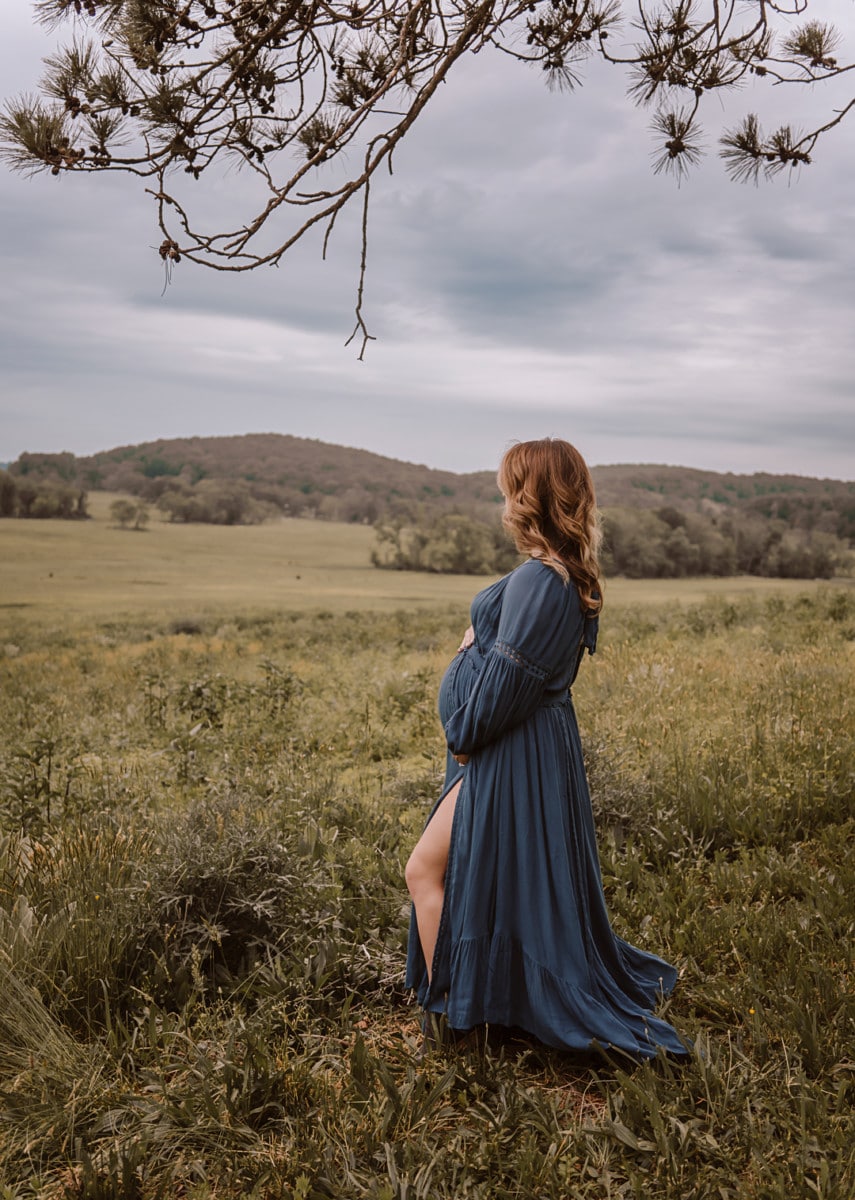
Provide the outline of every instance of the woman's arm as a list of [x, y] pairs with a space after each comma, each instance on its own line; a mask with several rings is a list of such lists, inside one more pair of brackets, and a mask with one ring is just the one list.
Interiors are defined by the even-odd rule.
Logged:
[[556, 572], [540, 563], [530, 562], [517, 569], [510, 578], [504, 593], [497, 639], [487, 656], [477, 681], [466, 702], [455, 711], [444, 727], [450, 752], [460, 762], [530, 716], [540, 704], [546, 683], [555, 670], [562, 665], [582, 622], [577, 593], [572, 584], [566, 584]]

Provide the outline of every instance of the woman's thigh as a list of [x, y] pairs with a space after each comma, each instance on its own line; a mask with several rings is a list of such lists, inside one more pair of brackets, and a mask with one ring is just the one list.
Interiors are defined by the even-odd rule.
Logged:
[[461, 779], [447, 794], [438, 806], [413, 851], [408, 866], [408, 875], [412, 872], [422, 878], [427, 877], [434, 881], [441, 882], [444, 878], [448, 859], [452, 826], [456, 803], [463, 780]]

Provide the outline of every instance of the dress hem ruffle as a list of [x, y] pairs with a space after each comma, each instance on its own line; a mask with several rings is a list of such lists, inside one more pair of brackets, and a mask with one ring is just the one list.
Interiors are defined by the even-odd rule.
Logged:
[[452, 1029], [467, 1030], [484, 1024], [519, 1028], [551, 1048], [578, 1051], [615, 1049], [637, 1058], [653, 1058], [660, 1047], [672, 1054], [687, 1055], [691, 1049], [668, 1023], [654, 1016], [649, 1009], [673, 990], [677, 972], [669, 963], [647, 955], [648, 965], [662, 969], [659, 978], [643, 980], [634, 975], [632, 981], [648, 1005], [635, 1004], [615, 982], [589, 980], [586, 990], [568, 981], [533, 959], [518, 939], [495, 934], [456, 942], [452, 956], [452, 978], [456, 981], [452, 997], [425, 997], [428, 1011], [444, 1015]]

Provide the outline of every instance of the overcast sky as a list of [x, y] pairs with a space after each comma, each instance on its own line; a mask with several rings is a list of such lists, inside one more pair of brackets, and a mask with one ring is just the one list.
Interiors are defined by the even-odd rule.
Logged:
[[[591, 67], [584, 87], [571, 94], [549, 92], [538, 72], [493, 54], [458, 63], [458, 78], [443, 88], [396, 152], [394, 177], [378, 177], [373, 189], [366, 315], [376, 338], [362, 363], [344, 343], [351, 329], [359, 250], [354, 221], [341, 221], [324, 263], [314, 242], [279, 269], [228, 277], [182, 262], [164, 295], [155, 219], [137, 182], [119, 177], [19, 178], [0, 167], [0, 462], [26, 451], [94, 451], [160, 437], [273, 431], [317, 438], [458, 471], [492, 468], [510, 440], [558, 434], [574, 442], [593, 463], [658, 462], [736, 471], [769, 471], [855, 479], [855, 119], [829, 135], [799, 178], [755, 187], [731, 184], [714, 153], [681, 186], [652, 172], [649, 116], [628, 104], [616, 69]], [[30, 23], [29, 4], [16, 0], [0, 12], [0, 79], [6, 96], [32, 88], [54, 39]], [[802, 125], [846, 98], [845, 88], [832, 95], [745, 90], [728, 108], [728, 115], [764, 108]], [[810, 11], [833, 17], [855, 59], [855, 5], [849, 0], [813, 0]], [[221, 182], [211, 204], [228, 203], [244, 184], [236, 176]]]

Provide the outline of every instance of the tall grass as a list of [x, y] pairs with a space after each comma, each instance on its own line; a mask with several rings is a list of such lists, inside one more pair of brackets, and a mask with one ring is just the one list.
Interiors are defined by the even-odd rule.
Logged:
[[855, 1192], [853, 1102], [853, 730], [851, 690], [855, 600], [831, 589], [793, 597], [713, 601], [673, 611], [610, 608], [598, 655], [585, 663], [576, 694], [601, 836], [601, 857], [610, 908], [619, 933], [679, 963], [681, 983], [663, 1010], [696, 1045], [689, 1064], [623, 1062], [553, 1053], [526, 1042], [482, 1045], [418, 1061], [418, 1015], [401, 986], [407, 921], [401, 868], [439, 786], [443, 747], [434, 711], [436, 682], [466, 620], [457, 612], [244, 617], [177, 635], [151, 622], [92, 624], [72, 634], [18, 627], [0, 669], [0, 1197], [375, 1198], [633, 1197], [845, 1200]]

